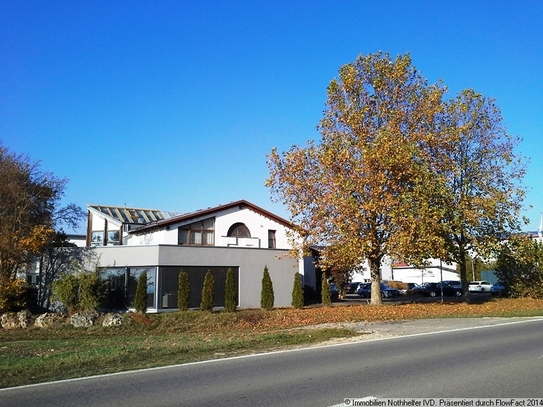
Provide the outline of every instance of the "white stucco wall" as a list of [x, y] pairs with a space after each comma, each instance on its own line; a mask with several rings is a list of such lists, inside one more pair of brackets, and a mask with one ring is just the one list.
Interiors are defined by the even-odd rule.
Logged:
[[[268, 230], [275, 230], [276, 246], [277, 249], [289, 249], [290, 247], [287, 236], [287, 228], [282, 224], [253, 211], [248, 208], [241, 209], [235, 208], [230, 208], [225, 210], [217, 212], [212, 215], [191, 218], [190, 221], [175, 223], [163, 228], [146, 233], [140, 234], [131, 234], [125, 239], [125, 244], [129, 245], [168, 244], [176, 245], [178, 242], [178, 228], [184, 225], [196, 222], [213, 217], [215, 218], [215, 246], [224, 247], [232, 246], [262, 248], [268, 248]], [[228, 229], [236, 223], [243, 223], [249, 230], [251, 235], [251, 239], [242, 239], [227, 238]]]

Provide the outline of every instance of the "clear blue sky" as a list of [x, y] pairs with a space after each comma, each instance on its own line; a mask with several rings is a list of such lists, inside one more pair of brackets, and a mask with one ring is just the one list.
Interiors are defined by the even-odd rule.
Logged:
[[525, 230], [537, 230], [543, 206], [543, 1], [434, 1], [181, 1], [53, 1], [0, 0], [0, 139], [6, 147], [40, 161], [42, 169], [69, 179], [64, 203], [122, 205], [187, 212], [244, 198], [288, 219], [285, 208], [271, 202], [269, 190], [263, 185], [268, 173], [265, 157], [275, 146], [281, 151], [320, 137], [315, 128], [323, 112], [327, 86], [342, 64], [352, 62], [358, 55], [384, 51], [394, 56], [409, 52], [416, 67], [433, 83], [441, 77], [452, 95], [469, 87], [497, 100], [509, 132], [524, 139], [519, 152], [531, 159], [525, 182], [528, 187], [525, 215], [532, 221]]

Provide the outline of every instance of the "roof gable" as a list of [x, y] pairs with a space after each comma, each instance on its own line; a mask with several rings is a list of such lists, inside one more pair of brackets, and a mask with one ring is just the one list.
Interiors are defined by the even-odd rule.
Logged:
[[251, 203], [245, 200], [241, 200], [196, 211], [151, 222], [141, 226], [136, 229], [131, 231], [130, 233], [136, 233], [155, 228], [160, 228], [174, 223], [190, 221], [192, 219], [199, 218], [203, 216], [212, 216], [222, 211], [237, 207], [241, 210], [247, 208], [261, 215], [273, 220], [286, 227], [292, 229], [295, 227], [289, 221]]

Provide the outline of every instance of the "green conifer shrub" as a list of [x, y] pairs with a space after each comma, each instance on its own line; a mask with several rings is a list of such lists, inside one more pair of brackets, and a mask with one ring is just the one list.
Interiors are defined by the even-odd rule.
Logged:
[[225, 288], [225, 312], [234, 312], [237, 307], [237, 289], [234, 277], [234, 273], [232, 269], [228, 268], [226, 275]]
[[273, 284], [270, 276], [268, 270], [267, 266], [265, 266], [263, 274], [262, 282], [261, 297], [261, 308], [267, 310], [272, 310], [274, 307], [274, 295]]
[[181, 270], [178, 277], [178, 305], [179, 311], [188, 311], [190, 304], [190, 286], [188, 273], [183, 270]]
[[102, 294], [103, 282], [97, 272], [79, 272], [81, 273], [67, 274], [59, 279], [54, 281], [51, 286], [53, 299], [59, 300], [70, 314], [78, 312], [95, 310], [99, 305]]
[[331, 297], [330, 291], [330, 287], [327, 278], [326, 273], [322, 273], [322, 281], [321, 294], [322, 302], [323, 306], [330, 306], [332, 302]]
[[202, 290], [202, 294], [200, 306], [200, 310], [205, 311], [212, 311], [214, 306], [214, 278], [210, 270], [208, 270], [205, 276], [204, 282]]
[[304, 291], [302, 286], [301, 277], [303, 277], [298, 272], [294, 274], [294, 281], [292, 295], [292, 302], [291, 304], [293, 308], [298, 309], [302, 309], [304, 305]]
[[144, 271], [140, 276], [138, 280], [134, 301], [134, 307], [137, 313], [145, 313], [147, 309], [147, 273]]
[[100, 300], [102, 296], [103, 287], [104, 283], [97, 272], [82, 273], [78, 276], [79, 280], [78, 307], [79, 311], [91, 311], [97, 309], [100, 304]]
[[75, 275], [71, 274], [66, 274], [61, 278], [52, 282], [51, 287], [53, 300], [57, 299], [63, 304], [69, 314], [72, 314], [78, 311], [78, 296], [79, 286], [78, 279]]

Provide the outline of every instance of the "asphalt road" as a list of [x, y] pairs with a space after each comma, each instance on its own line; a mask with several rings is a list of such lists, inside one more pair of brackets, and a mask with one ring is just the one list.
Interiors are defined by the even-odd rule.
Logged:
[[[420, 398], [426, 397], [501, 398], [543, 397], [543, 318], [513, 319], [485, 319], [448, 320], [383, 324], [376, 324], [366, 327], [373, 333], [360, 342], [349, 342], [333, 345], [227, 359], [99, 377], [0, 390], [0, 406], [132, 406], [340, 406], [345, 398], [381, 397]], [[432, 333], [432, 323], [440, 332]], [[396, 332], [402, 336], [392, 336]]]

